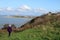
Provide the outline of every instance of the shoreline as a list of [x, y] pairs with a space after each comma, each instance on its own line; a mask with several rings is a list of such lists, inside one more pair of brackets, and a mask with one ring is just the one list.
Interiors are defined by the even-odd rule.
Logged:
[[5, 18], [26, 18], [30, 19], [35, 18], [35, 17], [23, 16], [5, 16]]

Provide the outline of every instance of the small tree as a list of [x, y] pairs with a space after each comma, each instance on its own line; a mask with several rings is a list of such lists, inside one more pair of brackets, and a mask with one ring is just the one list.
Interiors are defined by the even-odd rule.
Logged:
[[4, 24], [2, 29], [7, 29], [7, 28], [9, 24]]

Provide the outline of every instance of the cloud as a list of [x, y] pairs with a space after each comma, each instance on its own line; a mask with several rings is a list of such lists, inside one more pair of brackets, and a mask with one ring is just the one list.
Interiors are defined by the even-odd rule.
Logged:
[[14, 10], [12, 9], [14, 8], [8, 7], [4, 10], [10, 11]]
[[23, 5], [19, 7], [18, 10], [18, 11], [23, 12], [29, 12], [40, 13], [47, 13], [47, 10], [43, 8], [31, 8], [31, 7], [27, 5]]
[[21, 9], [25, 10], [26, 9], [30, 9], [28, 10], [32, 9], [28, 6], [26, 5], [24, 5], [20, 7]]
[[[20, 7], [15, 9], [10, 7], [9, 7], [2, 9], [0, 7], [0, 13], [1, 11], [4, 12], [5, 14], [14, 15], [38, 15], [43, 14], [49, 11], [45, 10], [47, 9], [41, 8], [31, 8], [31, 7], [27, 5], [24, 5], [20, 6]], [[1, 12], [1, 14], [2, 14], [2, 13]]]
[[0, 8], [0, 12], [1, 11], [4, 9]]
[[34, 11], [35, 12], [47, 13], [48, 11], [46, 9], [42, 8], [35, 8]]
[[30, 7], [26, 5], [23, 5], [19, 7], [18, 10], [20, 11], [24, 11], [31, 10], [31, 7]]

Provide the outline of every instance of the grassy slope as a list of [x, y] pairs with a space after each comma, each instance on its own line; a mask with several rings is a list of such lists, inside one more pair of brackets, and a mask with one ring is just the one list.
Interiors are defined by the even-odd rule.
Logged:
[[0, 40], [60, 40], [60, 28], [56, 28], [51, 26], [45, 25], [38, 25], [38, 26], [31, 29], [24, 30], [23, 32], [18, 32], [14, 33], [14, 31], [10, 37], [8, 37], [8, 33], [7, 32], [2, 34], [1, 32], [0, 35]]

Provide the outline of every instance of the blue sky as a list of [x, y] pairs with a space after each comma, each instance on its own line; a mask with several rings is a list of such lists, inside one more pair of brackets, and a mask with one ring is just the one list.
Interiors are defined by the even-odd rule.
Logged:
[[16, 8], [22, 5], [27, 5], [32, 7], [33, 8], [43, 8], [47, 9], [54, 10], [60, 9], [60, 0], [0, 0], [0, 8], [10, 7], [8, 6], [15, 8]]
[[[26, 5], [24, 7], [32, 8], [32, 9], [40, 8], [40, 9], [43, 9], [48, 11], [57, 11], [57, 10], [60, 10], [60, 0], [0, 0], [0, 9], [2, 8], [3, 9], [3, 8], [8, 8], [9, 7], [9, 9], [14, 8], [15, 10], [16, 8], [23, 7], [23, 5]], [[12, 7], [10, 8], [10, 7]]]

